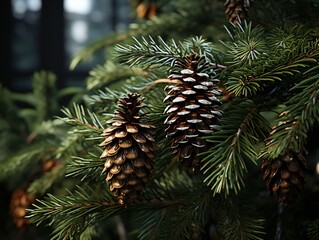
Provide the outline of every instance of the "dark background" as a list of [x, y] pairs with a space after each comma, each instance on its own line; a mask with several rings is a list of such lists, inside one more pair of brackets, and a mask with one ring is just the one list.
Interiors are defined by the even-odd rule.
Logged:
[[59, 88], [75, 85], [83, 85], [83, 80], [87, 75], [88, 71], [100, 61], [102, 63], [103, 53], [100, 57], [95, 57], [93, 61], [82, 64], [72, 71], [69, 70], [69, 66], [72, 56], [91, 43], [100, 39], [112, 32], [118, 31], [126, 27], [130, 21], [130, 11], [129, 0], [6, 0], [1, 2], [0, 14], [1, 22], [0, 20], [1, 51], [1, 84], [13, 91], [24, 92], [32, 90], [32, 83], [31, 79], [34, 72], [40, 70], [49, 70], [53, 72], [57, 75], [57, 84]]

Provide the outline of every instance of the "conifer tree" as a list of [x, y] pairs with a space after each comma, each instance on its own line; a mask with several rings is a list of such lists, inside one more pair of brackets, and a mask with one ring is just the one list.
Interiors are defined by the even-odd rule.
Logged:
[[[35, 156], [49, 155], [60, 162], [60, 171], [32, 182], [27, 189], [31, 193], [37, 193], [37, 200], [27, 211], [27, 218], [36, 225], [50, 225], [51, 239], [287, 239], [319, 239], [318, 201], [319, 197], [318, 185], [319, 109], [319, 57], [318, 18], [319, 2], [314, 0], [292, 1], [258, 0], [252, 1], [184, 0], [164, 1], [132, 1], [139, 19], [124, 32], [87, 47], [74, 58], [71, 64], [72, 68], [105, 47], [113, 57], [92, 70], [86, 81], [86, 90], [79, 95], [81, 101], [64, 108], [57, 119], [44, 122], [50, 124], [46, 131], [39, 131], [53, 140], [43, 143], [46, 149], [26, 148], [23, 152], [12, 155], [14, 159], [1, 161], [1, 179], [7, 179], [18, 171], [23, 172]], [[61, 186], [45, 194], [54, 183], [68, 188], [67, 192], [61, 190]], [[64, 171], [66, 177], [53, 177]], [[37, 192], [46, 183], [45, 191]]]

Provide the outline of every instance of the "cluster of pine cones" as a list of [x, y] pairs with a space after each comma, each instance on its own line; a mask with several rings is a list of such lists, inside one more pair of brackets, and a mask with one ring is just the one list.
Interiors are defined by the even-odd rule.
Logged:
[[[220, 108], [221, 102], [217, 97], [221, 95], [221, 91], [217, 86], [218, 80], [210, 78], [208, 72], [211, 68], [209, 64], [203, 57], [193, 54], [175, 61], [174, 69], [168, 77], [174, 84], [166, 86], [167, 95], [163, 101], [169, 104], [163, 112], [168, 116], [164, 122], [167, 126], [166, 135], [171, 141], [172, 152], [176, 160], [180, 161], [192, 171], [198, 169], [199, 161], [196, 156], [206, 147], [204, 136], [218, 130], [219, 120], [222, 115]], [[146, 115], [141, 112], [143, 99], [137, 92], [125, 96], [118, 101], [118, 108], [115, 112], [113, 119], [109, 120], [110, 127], [104, 130], [103, 135], [105, 140], [99, 145], [104, 148], [101, 158], [105, 159], [103, 172], [106, 172], [106, 179], [109, 183], [110, 189], [119, 200], [119, 204], [129, 204], [138, 201], [142, 191], [151, 176], [154, 164], [153, 157], [158, 148], [155, 143], [153, 131], [155, 127], [147, 123]], [[304, 184], [304, 172], [306, 168], [306, 161], [303, 154], [290, 151], [275, 159], [264, 159], [261, 169], [264, 173], [263, 178], [270, 193], [274, 193], [278, 201], [289, 205], [296, 199]]]
[[[221, 115], [219, 108], [221, 103], [216, 96], [222, 92], [214, 86], [219, 80], [209, 78], [209, 74], [205, 73], [210, 67], [203, 57], [194, 54], [176, 61], [175, 66], [178, 71], [173, 71], [167, 78], [180, 82], [175, 85], [170, 85], [165, 88], [168, 94], [164, 101], [170, 103], [164, 111], [168, 116], [164, 123], [168, 126], [166, 130], [168, 136], [172, 141], [173, 154], [175, 155], [177, 160], [181, 160], [192, 169], [197, 164], [196, 157], [197, 153], [207, 145], [203, 136], [214, 131]], [[144, 115], [140, 111], [144, 98], [140, 98], [140, 94], [132, 93], [120, 99], [117, 104], [119, 109], [115, 111], [113, 119], [109, 120], [110, 127], [104, 130], [103, 135], [106, 139], [99, 145], [105, 149], [101, 156], [105, 161], [103, 172], [107, 173], [106, 179], [110, 184], [110, 189], [119, 200], [119, 204], [128, 204], [137, 201], [146, 183], [150, 178], [154, 164], [153, 161], [154, 154], [158, 149], [155, 144], [153, 126], [147, 123]]]

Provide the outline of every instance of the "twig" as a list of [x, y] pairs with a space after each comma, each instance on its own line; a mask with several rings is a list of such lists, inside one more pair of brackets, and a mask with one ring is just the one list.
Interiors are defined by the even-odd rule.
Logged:
[[156, 80], [151, 83], [146, 87], [142, 90], [142, 92], [146, 92], [148, 91], [156, 85], [160, 83], [168, 83], [177, 84], [181, 82], [180, 80], [174, 79], [158, 79]]
[[115, 216], [115, 220], [117, 224], [117, 230], [119, 237], [120, 240], [125, 240], [127, 239], [126, 235], [126, 231], [125, 226], [123, 222], [121, 217], [119, 216]]
[[275, 240], [282, 240], [283, 227], [282, 222], [282, 216], [284, 208], [283, 203], [279, 203], [278, 206], [277, 215], [278, 213], [277, 220], [276, 233], [274, 239]]
[[218, 68], [225, 69], [227, 68], [227, 66], [215, 63], [210, 63], [211, 66], [214, 66]]

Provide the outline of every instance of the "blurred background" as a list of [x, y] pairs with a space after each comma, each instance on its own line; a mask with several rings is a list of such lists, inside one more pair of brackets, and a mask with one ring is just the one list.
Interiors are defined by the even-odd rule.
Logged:
[[42, 70], [49, 70], [54, 72], [57, 76], [57, 84], [58, 88], [74, 85], [82, 85], [84, 76], [85, 78], [89, 70], [104, 58], [105, 54], [100, 54], [100, 56], [95, 56], [93, 61], [79, 65], [73, 72], [69, 70], [70, 61], [72, 56], [89, 44], [96, 41], [110, 33], [119, 31], [127, 27], [131, 20], [129, 0], [25, 0], [4, 0], [0, 9], [1, 24], [0, 28], [2, 39], [1, 49], [2, 63], [2, 72], [1, 83], [6, 87], [12, 90], [20, 92], [30, 91], [32, 87], [31, 77], [35, 71]]
[[[39, 111], [34, 111], [34, 106], [46, 98], [33, 95], [35, 87], [42, 91], [41, 95], [45, 95], [54, 102], [58, 101], [67, 105], [68, 101], [59, 101], [56, 95], [49, 95], [41, 88], [47, 84], [42, 76], [37, 83], [33, 82], [34, 73], [45, 69], [57, 75], [51, 79], [53, 85], [48, 88], [64, 89], [72, 86], [85, 87], [84, 79], [88, 76], [88, 72], [99, 63], [103, 63], [107, 57], [107, 53], [102, 51], [94, 55], [91, 61], [80, 62], [74, 70], [70, 70], [70, 63], [73, 56], [90, 44], [127, 28], [133, 17], [131, 13], [129, 0], [6, 0], [1, 3], [0, 12], [1, 59], [0, 96], [0, 134], [1, 138], [0, 149], [1, 154], [0, 162], [7, 161], [14, 151], [19, 154], [20, 150], [33, 144], [33, 141], [26, 140], [31, 132], [42, 122], [34, 120], [39, 117]], [[0, 182], [0, 225], [4, 227], [0, 234], [0, 239], [43, 239], [44, 236], [48, 237], [47, 230], [31, 228], [24, 229], [24, 223], [18, 224], [16, 228], [9, 212], [10, 200], [12, 204], [12, 189], [16, 188], [15, 181], [7, 181]], [[21, 109], [32, 109], [31, 125], [25, 124], [18, 116], [23, 115]], [[18, 189], [16, 193], [20, 205], [30, 201], [26, 193]], [[15, 174], [17, 182], [22, 185], [30, 180], [25, 175]], [[58, 111], [47, 110], [50, 114], [45, 116], [46, 120], [56, 115]], [[19, 101], [11, 106], [11, 97]], [[56, 104], [55, 110], [60, 109]], [[5, 88], [11, 91], [6, 93]], [[31, 117], [29, 111], [27, 118]], [[0, 171], [4, 172], [1, 166]]]

